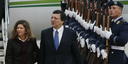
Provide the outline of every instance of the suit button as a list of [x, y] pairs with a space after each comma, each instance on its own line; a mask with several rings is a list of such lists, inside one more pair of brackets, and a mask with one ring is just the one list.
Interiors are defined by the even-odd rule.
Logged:
[[110, 52], [113, 54], [115, 52]]

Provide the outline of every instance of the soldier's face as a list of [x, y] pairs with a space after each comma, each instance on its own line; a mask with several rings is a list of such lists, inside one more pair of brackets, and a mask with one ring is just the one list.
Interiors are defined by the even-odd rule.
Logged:
[[97, 1], [94, 1], [94, 10], [98, 9], [97, 8]]
[[121, 16], [122, 10], [119, 6], [115, 5], [114, 5], [110, 7], [109, 8], [109, 15], [115, 19]]
[[53, 28], [54, 27], [56, 29], [58, 29], [63, 25], [64, 21], [61, 21], [61, 19], [60, 14], [53, 14], [51, 18], [51, 23]]
[[[98, 9], [97, 8], [97, 3], [98, 2], [94, 1], [94, 10]], [[93, 4], [91, 3], [90, 2], [90, 7], [92, 10], [93, 6], [92, 8]]]
[[109, 10], [109, 15], [111, 18], [111, 15], [110, 10], [111, 12], [110, 6], [108, 10]]

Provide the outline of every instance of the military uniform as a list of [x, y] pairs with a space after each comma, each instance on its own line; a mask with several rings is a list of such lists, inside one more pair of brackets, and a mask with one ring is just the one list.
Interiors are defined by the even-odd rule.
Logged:
[[119, 18], [119, 19], [114, 22], [113, 20], [111, 23], [112, 36], [111, 34], [109, 41], [110, 39], [111, 49], [109, 55], [109, 64], [126, 64], [127, 60], [127, 57], [124, 51], [124, 47], [128, 40], [128, 23], [122, 19], [124, 18], [122, 17]]
[[[111, 45], [111, 50], [110, 48], [109, 59], [108, 57], [109, 61], [109, 64], [127, 64], [127, 57], [124, 51], [124, 47], [125, 45], [128, 41], [128, 23], [124, 20], [122, 16], [119, 17], [115, 19], [112, 18], [110, 21], [110, 25], [112, 33], [112, 36], [111, 34], [109, 38], [109, 42]], [[119, 7], [123, 8], [123, 6], [120, 2], [116, 1], [110, 1], [108, 5], [109, 7], [115, 5], [119, 6]]]

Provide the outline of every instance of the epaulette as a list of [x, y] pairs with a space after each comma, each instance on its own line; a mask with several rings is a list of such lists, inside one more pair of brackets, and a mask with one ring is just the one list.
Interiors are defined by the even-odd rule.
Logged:
[[116, 24], [118, 24], [122, 21], [117, 21]]
[[97, 12], [98, 11], [95, 11], [95, 15]]
[[121, 21], [122, 22], [126, 22], [123, 18]]
[[113, 22], [115, 20], [113, 19], [110, 21]]
[[121, 22], [123, 23], [126, 22], [123, 18], [121, 21], [118, 21], [115, 23], [118, 24]]

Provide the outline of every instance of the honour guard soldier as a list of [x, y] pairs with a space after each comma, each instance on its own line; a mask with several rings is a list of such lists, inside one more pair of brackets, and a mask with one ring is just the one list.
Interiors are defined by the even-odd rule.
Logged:
[[109, 64], [127, 64], [127, 57], [124, 51], [124, 47], [125, 45], [128, 41], [128, 30], [127, 26], [128, 28], [128, 23], [123, 19], [122, 14], [123, 6], [120, 2], [116, 1], [110, 1], [108, 7], [109, 5], [109, 11], [110, 9], [109, 13], [111, 13], [109, 15], [111, 16], [112, 20], [110, 20], [111, 30], [110, 31], [106, 31], [104, 34], [107, 39], [109, 39], [110, 42], [109, 42], [111, 45], [111, 47], [108, 60], [109, 62]]

